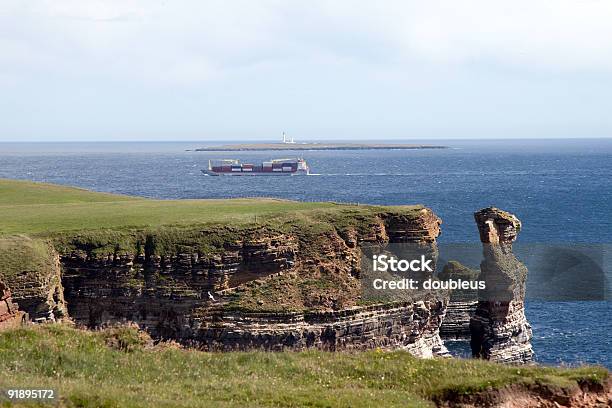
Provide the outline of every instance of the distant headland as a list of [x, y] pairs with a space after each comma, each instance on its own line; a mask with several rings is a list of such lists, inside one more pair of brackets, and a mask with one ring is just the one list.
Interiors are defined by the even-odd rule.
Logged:
[[338, 143], [316, 142], [296, 142], [292, 136], [290, 137], [283, 131], [281, 141], [274, 143], [262, 143], [230, 144], [197, 148], [195, 151], [267, 151], [272, 150], [276, 151], [303, 150], [379, 150], [410, 149], [439, 149], [448, 148], [447, 146], [429, 145], [407, 144], [401, 143], [397, 144], [373, 143]]
[[278, 151], [295, 150], [397, 150], [420, 149], [441, 149], [448, 148], [448, 146], [434, 145], [404, 144], [363, 143], [284, 143], [264, 143], [242, 144], [230, 144], [197, 148], [195, 151], [259, 151], [274, 150]]

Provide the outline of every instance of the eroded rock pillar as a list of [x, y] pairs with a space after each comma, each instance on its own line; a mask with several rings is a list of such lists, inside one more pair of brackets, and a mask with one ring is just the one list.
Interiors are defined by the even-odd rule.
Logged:
[[524, 312], [524, 305], [527, 269], [512, 253], [512, 244], [516, 239], [522, 225], [517, 217], [500, 209], [489, 207], [476, 212], [474, 216], [483, 246], [483, 257], [480, 279], [486, 281], [486, 289], [479, 291], [479, 299], [476, 311], [470, 321], [471, 345], [472, 355], [477, 358], [509, 363], [527, 363], [533, 359], [533, 352], [531, 344], [532, 331]]

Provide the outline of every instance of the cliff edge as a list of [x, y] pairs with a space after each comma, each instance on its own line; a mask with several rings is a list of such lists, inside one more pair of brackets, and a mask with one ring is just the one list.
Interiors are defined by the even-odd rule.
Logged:
[[[327, 203], [297, 203], [280, 200], [180, 200], [176, 202], [121, 198], [116, 203], [107, 195], [101, 195], [99, 203], [91, 192], [56, 190], [44, 184], [45, 192], [39, 199], [54, 199], [42, 210], [20, 202], [15, 217], [0, 228], [14, 233], [0, 237], [0, 275], [13, 289], [13, 295], [35, 321], [51, 321], [69, 318], [79, 325], [92, 328], [127, 322], [135, 323], [159, 340], [170, 339], [205, 350], [295, 350], [314, 348], [326, 350], [405, 349], [418, 356], [427, 357], [447, 353], [438, 334], [448, 301], [447, 296], [436, 293], [423, 294], [408, 302], [376, 303], [361, 298], [361, 246], [367, 243], [417, 243], [435, 252], [441, 221], [431, 210], [421, 206], [362, 206]], [[36, 183], [26, 183], [30, 195], [38, 192]], [[133, 218], [123, 216], [137, 211]], [[117, 213], [117, 205], [125, 212]]]

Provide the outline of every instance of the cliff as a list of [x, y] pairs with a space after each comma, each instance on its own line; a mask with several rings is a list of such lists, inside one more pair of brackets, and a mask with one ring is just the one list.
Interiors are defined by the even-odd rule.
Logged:
[[166, 230], [148, 231], [134, 240], [133, 248], [111, 253], [94, 247], [83, 237], [62, 238], [63, 283], [70, 316], [77, 323], [92, 327], [118, 322], [134, 321], [157, 338], [174, 340], [208, 350], [244, 350], [255, 349], [274, 350], [315, 348], [329, 350], [381, 348], [403, 348], [423, 357], [446, 353], [438, 333], [446, 306], [446, 298], [431, 296], [416, 303], [392, 304], [365, 304], [361, 302], [360, 263], [360, 245], [366, 242], [392, 241], [415, 242], [434, 247], [441, 221], [428, 209], [418, 208], [407, 212], [374, 211], [370, 209], [352, 209], [318, 216], [314, 224], [275, 229], [261, 226], [238, 230], [220, 226], [206, 230]]
[[19, 304], [21, 310], [27, 312], [33, 321], [40, 322], [48, 320], [52, 321], [63, 318], [66, 313], [66, 309], [61, 278], [61, 268], [59, 255], [49, 241], [20, 236], [0, 237], [0, 278], [11, 288], [14, 300]]
[[433, 297], [427, 300], [410, 303], [385, 304], [355, 307], [334, 311], [316, 311], [300, 313], [249, 313], [231, 312], [208, 315], [200, 326], [199, 332], [192, 343], [207, 350], [240, 351], [259, 349], [274, 351], [314, 348], [328, 351], [382, 349], [392, 350], [403, 349], [418, 357], [429, 357], [446, 354], [446, 350], [438, 334], [439, 329], [446, 305], [444, 301]]
[[[364, 243], [393, 242], [417, 243], [435, 254], [441, 221], [432, 211], [421, 206], [382, 207], [290, 202], [270, 200], [245, 200], [177, 202], [160, 202], [123, 198], [115, 203], [105, 194], [97, 204], [94, 196], [73, 192], [89, 212], [86, 216], [79, 213], [81, 204], [70, 202], [71, 214], [66, 214], [65, 204], [54, 204], [67, 196], [59, 190], [43, 214], [38, 212], [23, 218], [28, 206], [24, 202], [9, 224], [0, 224], [0, 230], [31, 232], [30, 236], [6, 235], [0, 239], [0, 275], [13, 289], [13, 295], [35, 321], [58, 320], [68, 316], [77, 324], [92, 328], [123, 322], [134, 322], [158, 339], [171, 339], [208, 350], [259, 349], [273, 350], [315, 348], [329, 350], [381, 348], [404, 348], [422, 357], [446, 353], [438, 332], [448, 301], [443, 295], [431, 294], [410, 302], [374, 303], [361, 299], [361, 247]], [[145, 208], [157, 225], [136, 215], [129, 224], [107, 209], [119, 205], [128, 213]], [[190, 212], [178, 221], [176, 212]], [[101, 215], [105, 222], [91, 226]], [[29, 186], [31, 195], [37, 191], [35, 186]]]

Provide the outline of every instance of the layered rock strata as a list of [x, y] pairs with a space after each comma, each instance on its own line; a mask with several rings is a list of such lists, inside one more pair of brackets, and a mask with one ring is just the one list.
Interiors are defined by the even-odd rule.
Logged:
[[[469, 339], [471, 335], [470, 328], [470, 322], [476, 311], [478, 303], [478, 290], [455, 290], [451, 291], [449, 302], [444, 319], [440, 328], [440, 334], [443, 339]], [[449, 261], [438, 276], [440, 280], [451, 280], [477, 281], [479, 273], [467, 267], [456, 261]]]
[[470, 323], [472, 353], [474, 357], [509, 363], [525, 363], [532, 360], [533, 354], [531, 343], [532, 331], [524, 313], [524, 304], [527, 273], [527, 267], [517, 260], [512, 251], [512, 244], [516, 239], [521, 227], [521, 223], [516, 216], [493, 207], [478, 210], [474, 215], [483, 245], [483, 257], [480, 279], [486, 281], [486, 289], [479, 291], [479, 302]]
[[11, 292], [1, 280], [0, 282], [0, 330], [3, 329], [18, 326], [22, 321], [24, 316], [23, 312], [19, 311], [17, 306], [12, 300]]
[[60, 320], [66, 316], [66, 305], [64, 301], [64, 292], [61, 281], [61, 270], [60, 257], [51, 243], [45, 240], [37, 240], [22, 236], [0, 239], [0, 278], [11, 288], [13, 300], [19, 304], [20, 310], [26, 312], [33, 321], [39, 322]]
[[418, 357], [426, 358], [448, 354], [438, 333], [447, 303], [442, 300], [433, 298], [416, 302], [374, 305], [326, 312], [284, 313], [253, 313], [249, 314], [226, 312], [212, 313], [204, 317], [204, 321], [192, 335], [195, 344], [207, 350], [220, 350], [224, 351], [257, 349], [278, 351], [314, 348], [331, 351], [348, 350], [362, 350], [375, 348], [388, 349], [403, 349]]
[[77, 251], [62, 256], [63, 272], [63, 282], [70, 316], [78, 323], [92, 327], [121, 322], [134, 322], [158, 337], [180, 340], [184, 336], [197, 308], [221, 307], [229, 301], [222, 296], [224, 290], [238, 287], [247, 282], [272, 276], [294, 267], [297, 242], [293, 237], [277, 234], [236, 242], [226, 242], [224, 252], [207, 254], [195, 252], [164, 255], [145, 254], [95, 255], [91, 252]]
[[76, 323], [92, 327], [121, 322], [135, 322], [159, 339], [171, 339], [208, 350], [240, 350], [259, 349], [270, 350], [315, 348], [329, 350], [381, 348], [405, 349], [418, 356], [444, 355], [446, 351], [439, 336], [439, 328], [446, 309], [447, 298], [434, 295], [408, 303], [360, 304], [360, 247], [367, 242], [401, 242], [416, 243], [434, 254], [441, 221], [431, 210], [422, 209], [410, 215], [383, 213], [374, 217], [360, 218], [357, 224], [311, 235], [298, 230], [281, 234], [264, 230], [225, 241], [213, 252], [181, 252], [158, 254], [144, 246], [144, 251], [103, 253], [91, 251], [85, 246], [62, 254], [63, 282], [70, 315]]

